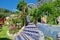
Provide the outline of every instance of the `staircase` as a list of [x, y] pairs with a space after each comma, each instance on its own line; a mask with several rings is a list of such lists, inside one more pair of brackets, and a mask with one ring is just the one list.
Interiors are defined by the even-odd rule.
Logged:
[[18, 33], [19, 34], [15, 36], [14, 39], [15, 40], [44, 40], [44, 36], [42, 32], [38, 30], [38, 29], [33, 23], [29, 23], [27, 26], [22, 28]]

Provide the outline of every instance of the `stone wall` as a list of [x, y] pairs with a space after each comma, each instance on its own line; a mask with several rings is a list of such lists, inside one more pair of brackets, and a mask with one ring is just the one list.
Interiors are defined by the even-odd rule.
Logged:
[[44, 33], [45, 37], [46, 35], [49, 36], [53, 37], [54, 40], [57, 40], [57, 36], [58, 34], [56, 33], [60, 32], [60, 26], [58, 25], [52, 25], [39, 23], [38, 22], [37, 26], [39, 29], [40, 30]]

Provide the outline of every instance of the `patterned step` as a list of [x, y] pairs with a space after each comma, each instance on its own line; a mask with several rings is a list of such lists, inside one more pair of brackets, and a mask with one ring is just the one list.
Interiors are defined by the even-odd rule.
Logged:
[[34, 35], [38, 35], [40, 34], [28, 32], [23, 32], [26, 33]]
[[39, 36], [34, 34], [27, 33], [23, 33], [25, 34], [32, 37], [32, 38], [36, 40], [37, 39], [39, 39]]
[[28, 30], [23, 30], [26, 32], [37, 33], [38, 33], [40, 32]]
[[22, 40], [21, 37], [22, 36], [17, 36], [18, 40]]
[[28, 26], [25, 27], [36, 27], [33, 23], [29, 23]]
[[29, 40], [29, 38], [23, 33], [21, 34], [24, 39], [25, 40]]
[[36, 27], [25, 27], [28, 28], [38, 28]]
[[39, 33], [36, 31], [32, 31], [32, 32], [27, 30], [26, 32], [26, 30], [22, 32], [27, 33], [34, 34], [38, 35]]
[[29, 23], [25, 28], [23, 28], [21, 32], [18, 32], [19, 35], [16, 35], [15, 40], [40, 40], [40, 35], [41, 35], [38, 29], [33, 23]]

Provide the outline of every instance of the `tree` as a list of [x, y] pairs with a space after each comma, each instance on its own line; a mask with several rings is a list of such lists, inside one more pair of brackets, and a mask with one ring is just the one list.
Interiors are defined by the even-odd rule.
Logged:
[[44, 11], [44, 14], [48, 15], [47, 16], [47, 23], [50, 24], [56, 24], [56, 18], [60, 15], [60, 11], [59, 13], [60, 10], [59, 7], [60, 3], [60, 0], [58, 0], [51, 2], [47, 2], [40, 6], [38, 10], [38, 14], [39, 14], [41, 18], [41, 14], [42, 16]]
[[5, 17], [9, 16], [12, 12], [13, 11], [6, 10], [8, 9], [0, 8], [0, 19], [3, 15]]
[[27, 2], [26, 4], [24, 0], [22, 0], [17, 4], [17, 9], [20, 11], [22, 11], [23, 16], [22, 14], [23, 18], [22, 16], [23, 24], [24, 25], [26, 25], [26, 21], [27, 9]]
[[30, 21], [32, 21], [36, 26], [37, 20], [37, 16], [36, 18], [37, 14], [37, 9], [35, 7], [31, 7], [30, 11], [29, 9], [28, 12], [30, 15]]

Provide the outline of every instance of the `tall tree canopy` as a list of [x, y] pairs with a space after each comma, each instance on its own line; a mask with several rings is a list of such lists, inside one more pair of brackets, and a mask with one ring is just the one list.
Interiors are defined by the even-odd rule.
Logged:
[[47, 2], [40, 6], [38, 10], [38, 14], [40, 14], [40, 16], [44, 14], [42, 13], [45, 12], [43, 13], [47, 15], [47, 23], [50, 24], [56, 24], [56, 19], [60, 14], [60, 7], [59, 9], [60, 5], [60, 0], [58, 0], [51, 2]]
[[27, 9], [27, 3], [23, 0], [21, 0], [17, 5], [17, 9], [22, 12], [22, 13], [21, 17], [22, 15], [23, 25], [26, 25], [26, 19], [27, 11], [28, 7]]
[[0, 19], [2, 16], [6, 17], [10, 15], [12, 12], [13, 14], [13, 12], [3, 8], [0, 8]]
[[17, 4], [17, 8], [19, 11], [23, 11], [24, 7], [28, 5], [27, 4], [24, 0], [22, 0]]

